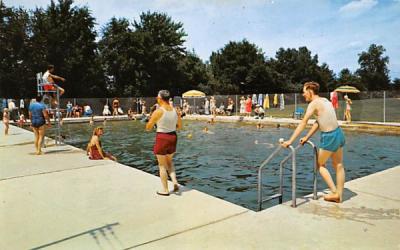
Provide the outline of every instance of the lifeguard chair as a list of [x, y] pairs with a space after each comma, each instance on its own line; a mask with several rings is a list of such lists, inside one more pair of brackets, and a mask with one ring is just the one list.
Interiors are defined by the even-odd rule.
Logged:
[[[61, 135], [61, 122], [62, 116], [60, 108], [60, 92], [59, 88], [57, 84], [55, 84], [44, 82], [43, 78], [43, 74], [40, 72], [36, 74], [37, 86], [37, 94], [42, 97], [42, 101], [46, 106], [47, 110], [50, 112], [54, 112], [54, 120], [55, 124], [57, 124], [56, 130], [56, 134], [55, 143], [56, 145], [64, 143], [63, 142]], [[52, 107], [51, 102], [52, 97], [50, 95], [55, 94], [56, 101], [57, 103], [55, 108]]]

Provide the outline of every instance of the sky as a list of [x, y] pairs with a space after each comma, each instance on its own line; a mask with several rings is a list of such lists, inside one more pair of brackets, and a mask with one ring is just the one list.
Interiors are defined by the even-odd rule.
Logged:
[[[389, 56], [389, 74], [392, 79], [400, 77], [400, 0], [141, 0], [75, 0], [75, 6], [88, 6], [96, 20], [98, 32], [113, 17], [124, 17], [131, 21], [138, 20], [141, 13], [149, 11], [166, 13], [176, 22], [182, 22], [184, 30], [187, 34], [185, 45], [189, 50], [193, 49], [198, 56], [205, 61], [209, 60], [211, 53], [223, 48], [229, 41], [240, 41], [245, 39], [261, 48], [268, 58], [274, 57], [276, 52], [280, 48], [297, 48], [305, 45], [313, 54], [318, 54], [320, 64], [325, 62], [337, 74], [344, 68], [349, 68], [353, 73], [358, 67], [358, 55], [363, 51], [367, 51], [370, 44], [374, 43], [383, 46], [386, 50], [385, 56]], [[3, 0], [7, 6], [17, 7], [21, 6], [28, 10], [37, 7], [46, 7], [51, 0]]]

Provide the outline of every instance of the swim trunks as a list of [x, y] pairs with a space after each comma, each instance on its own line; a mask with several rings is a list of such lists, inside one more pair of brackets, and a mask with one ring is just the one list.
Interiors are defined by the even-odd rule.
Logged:
[[172, 132], [166, 133], [157, 132], [156, 137], [155, 144], [153, 150], [154, 154], [159, 155], [164, 155], [171, 154], [176, 152], [177, 139], [177, 135], [176, 132]]
[[337, 127], [335, 130], [327, 132], [321, 132], [320, 139], [320, 148], [331, 152], [336, 152], [339, 148], [344, 146], [345, 144], [345, 139], [344, 134], [341, 128]]
[[51, 83], [45, 83], [47, 84], [43, 84], [43, 87], [45, 91], [54, 91], [56, 90], [55, 86]]

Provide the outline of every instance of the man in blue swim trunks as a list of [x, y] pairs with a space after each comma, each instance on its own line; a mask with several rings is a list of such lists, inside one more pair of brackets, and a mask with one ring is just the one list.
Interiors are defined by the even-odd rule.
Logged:
[[[343, 164], [343, 147], [345, 144], [345, 138], [343, 132], [339, 126], [334, 108], [329, 100], [319, 96], [319, 84], [315, 82], [305, 82], [303, 89], [303, 95], [305, 99], [309, 104], [305, 115], [289, 140], [282, 143], [282, 146], [287, 147], [292, 144], [305, 128], [309, 119], [314, 115], [316, 115], [316, 121], [306, 136], [300, 139], [300, 143], [303, 144], [319, 129], [321, 131], [320, 142], [320, 150], [318, 156], [319, 171], [321, 175], [331, 191], [331, 193], [324, 196], [324, 200], [328, 201], [340, 203], [342, 202], [345, 177], [345, 172]], [[329, 158], [331, 158], [333, 167], [336, 171], [336, 187], [329, 172], [326, 168], [326, 163]]]
[[45, 127], [46, 121], [49, 128], [51, 125], [50, 120], [47, 109], [43, 103], [41, 103], [41, 98], [42, 97], [38, 96], [36, 98], [36, 102], [33, 102], [29, 107], [29, 117], [31, 122], [31, 126], [33, 130], [35, 137], [35, 138], [34, 142], [36, 151], [36, 155], [40, 155], [42, 154], [41, 147], [42, 143], [45, 133]]

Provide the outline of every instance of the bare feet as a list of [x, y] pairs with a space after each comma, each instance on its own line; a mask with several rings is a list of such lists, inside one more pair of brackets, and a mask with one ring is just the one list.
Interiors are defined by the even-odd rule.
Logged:
[[42, 152], [40, 151], [38, 151], [34, 154], [38, 155], [42, 155]]
[[342, 197], [340, 197], [340, 195], [336, 193], [329, 193], [331, 194], [324, 195], [324, 200], [329, 202], [333, 202], [340, 203], [342, 202]]
[[178, 192], [179, 190], [179, 185], [178, 184], [174, 184], [173, 192]]

